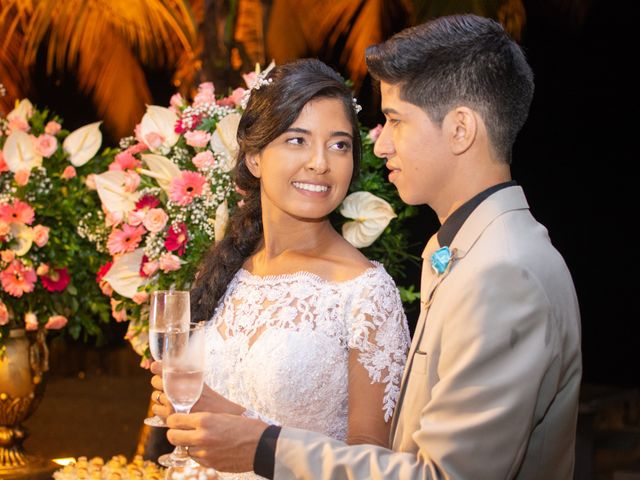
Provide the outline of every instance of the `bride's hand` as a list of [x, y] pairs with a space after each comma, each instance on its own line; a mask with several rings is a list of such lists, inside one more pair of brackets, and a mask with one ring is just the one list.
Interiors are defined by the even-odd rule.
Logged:
[[[226, 413], [240, 416], [245, 410], [245, 408], [227, 399], [213, 390], [205, 384], [200, 398], [190, 411], [195, 412]], [[155, 390], [152, 392], [151, 397], [154, 402], [152, 409], [154, 413], [166, 420], [166, 417], [174, 412], [169, 401], [163, 392], [162, 373], [162, 363], [155, 361], [150, 365], [151, 372], [155, 374], [152, 378], [151, 383]]]

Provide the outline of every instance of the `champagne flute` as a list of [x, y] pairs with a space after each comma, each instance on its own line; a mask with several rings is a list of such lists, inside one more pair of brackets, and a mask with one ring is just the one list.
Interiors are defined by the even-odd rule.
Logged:
[[[149, 323], [149, 345], [152, 358], [157, 361], [162, 361], [164, 345], [164, 338], [165, 332], [169, 326], [179, 326], [182, 321], [182, 329], [187, 329], [189, 321], [189, 317], [185, 318], [182, 314], [177, 317], [167, 316], [165, 313], [168, 302], [173, 309], [172, 305], [179, 304], [186, 302], [189, 306], [189, 291], [179, 291], [159, 290], [151, 293], [150, 300]], [[144, 424], [154, 427], [166, 427], [164, 420], [160, 417], [156, 415], [144, 419]]]
[[[200, 397], [203, 389], [204, 379], [205, 351], [205, 331], [204, 322], [196, 324], [191, 324], [187, 331], [179, 329], [169, 329], [165, 331], [163, 362], [163, 388], [176, 413], [188, 413]], [[171, 454], [163, 455], [158, 458], [158, 464], [167, 467], [177, 467], [189, 465], [193, 462], [190, 458], [185, 447], [177, 446]]]

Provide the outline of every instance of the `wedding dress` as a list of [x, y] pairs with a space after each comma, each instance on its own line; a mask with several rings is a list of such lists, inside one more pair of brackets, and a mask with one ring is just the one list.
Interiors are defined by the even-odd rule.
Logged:
[[[205, 381], [211, 388], [229, 399], [282, 425], [316, 431], [341, 440], [347, 438], [348, 394], [348, 349], [357, 349], [359, 363], [365, 367], [371, 381], [385, 383], [385, 393], [381, 407], [386, 421], [390, 420], [399, 392], [400, 383], [410, 339], [406, 320], [397, 288], [381, 264], [374, 262], [373, 266], [355, 278], [344, 282], [329, 282], [309, 272], [259, 277], [241, 268], [234, 277], [214, 313], [207, 332], [207, 369]], [[250, 473], [237, 475], [223, 474], [223, 478], [262, 478]]]

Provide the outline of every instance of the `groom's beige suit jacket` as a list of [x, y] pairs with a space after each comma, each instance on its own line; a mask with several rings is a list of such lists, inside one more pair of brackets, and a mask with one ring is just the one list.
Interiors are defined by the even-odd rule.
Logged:
[[581, 367], [579, 311], [572, 281], [563, 259], [551, 244], [545, 228], [533, 219], [521, 187], [515, 186], [497, 191], [482, 202], [467, 219], [450, 245], [457, 253], [447, 273], [437, 276], [429, 266], [430, 255], [440, 247], [435, 234], [425, 247], [421, 291], [423, 307], [417, 323], [403, 379], [403, 393], [392, 423], [391, 440], [392, 450], [368, 445], [350, 446], [322, 435], [286, 427], [281, 430], [276, 449], [275, 479], [353, 479], [572, 480], [575, 437]]

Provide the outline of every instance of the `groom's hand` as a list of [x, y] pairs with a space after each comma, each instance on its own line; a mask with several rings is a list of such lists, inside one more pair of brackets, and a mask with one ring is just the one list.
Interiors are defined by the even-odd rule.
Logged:
[[204, 466], [227, 472], [240, 472], [253, 471], [253, 466], [256, 449], [263, 432], [268, 426], [265, 422], [231, 414], [213, 414], [205, 412], [199, 412], [190, 414], [173, 414], [168, 417], [167, 422], [169, 429], [167, 433], [168, 440], [175, 445], [182, 445], [188, 447], [190, 457]]

